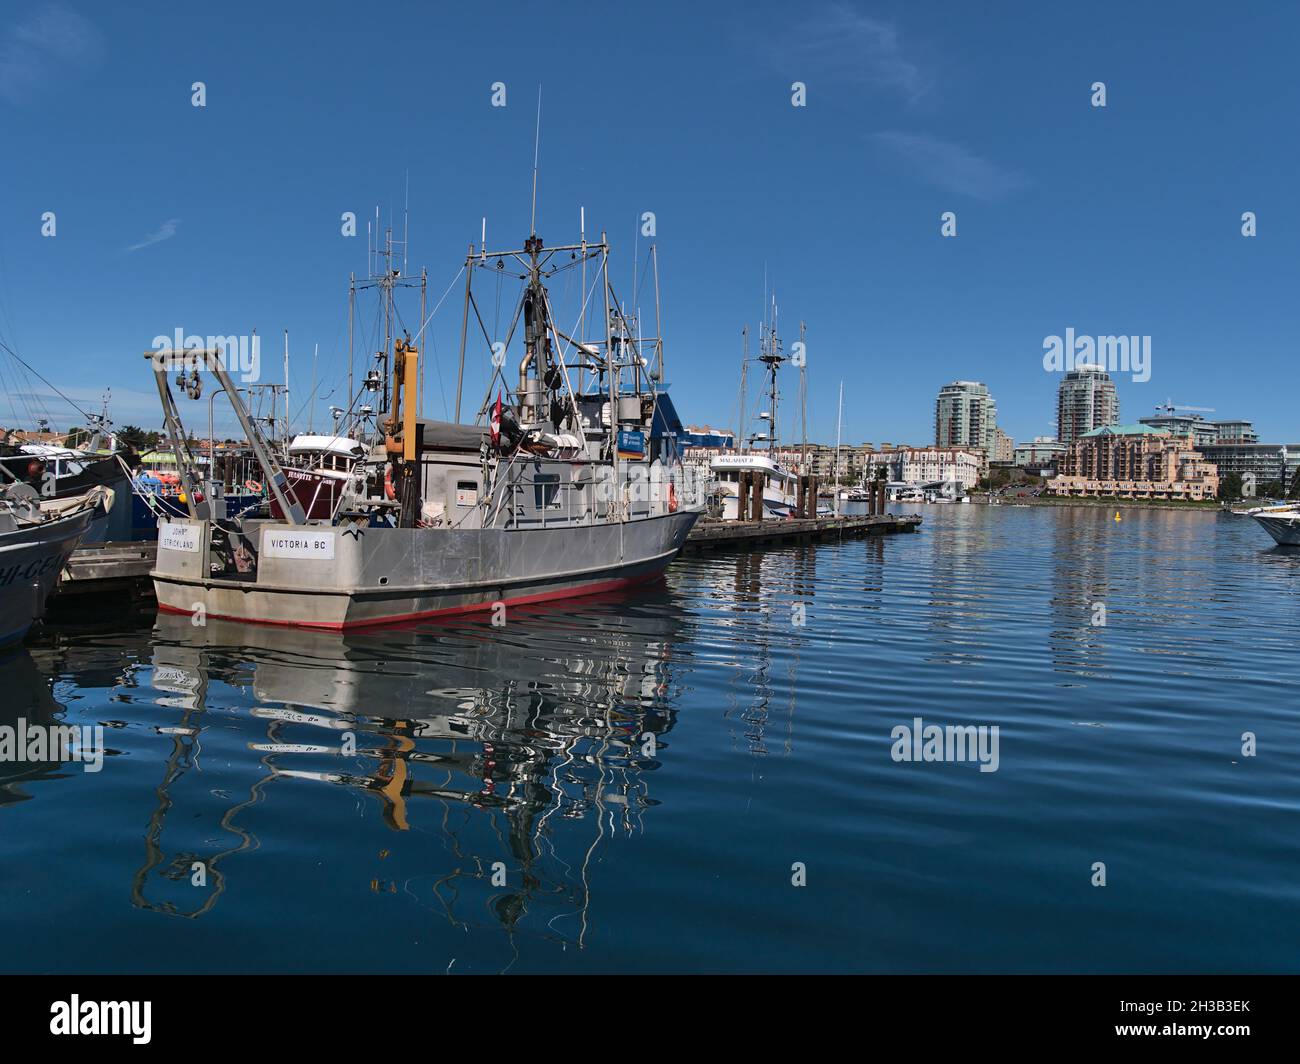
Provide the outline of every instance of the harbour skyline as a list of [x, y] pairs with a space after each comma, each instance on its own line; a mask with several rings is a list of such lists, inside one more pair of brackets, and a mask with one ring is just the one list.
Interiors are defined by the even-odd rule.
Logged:
[[[494, 73], [465, 47], [486, 32], [485, 13], [400, 10], [410, 51], [437, 61], [389, 68], [383, 85], [369, 82], [367, 60], [391, 46], [383, 31], [326, 8], [310, 27], [282, 12], [257, 10], [262, 32], [251, 38], [231, 20], [174, 14], [157, 4], [110, 15], [73, 3], [10, 13], [0, 25], [0, 100], [14, 153], [47, 161], [4, 174], [0, 328], [7, 342], [86, 408], [111, 384], [118, 426], [155, 416], [140, 354], [159, 333], [260, 333], [270, 351], [290, 332], [294, 394], [308, 394], [315, 344], [321, 382], [339, 379], [345, 347], [347, 273], [365, 273], [364, 227], [376, 207], [400, 229], [409, 172], [412, 262], [427, 265], [436, 299], [487, 222], [490, 244], [527, 231], [530, 189], [520, 180], [543, 86], [538, 227], [557, 238], [605, 229], [624, 264], [645, 257], [642, 216], [650, 211], [663, 264], [667, 376], [684, 419], [734, 426], [743, 325], [755, 328], [774, 290], [787, 342], [808, 322], [810, 437], [834, 440], [838, 382], [847, 382], [844, 439], [925, 441], [934, 388], [944, 380], [981, 379], [1000, 403], [1000, 425], [1018, 441], [1049, 433], [1057, 378], [1042, 369], [1043, 340], [1066, 329], [1151, 336], [1150, 380], [1117, 380], [1126, 413], [1148, 414], [1169, 397], [1252, 418], [1265, 440], [1295, 436], [1286, 400], [1261, 384], [1285, 372], [1298, 326], [1292, 253], [1300, 225], [1289, 191], [1297, 150], [1272, 132], [1298, 100], [1281, 49], [1297, 25], [1294, 10], [1248, 9], [1227, 36], [1211, 13], [1185, 12], [1172, 39], [1160, 14], [1104, 4], [1086, 26], [1030, 6], [994, 24], [958, 6], [824, 5], [798, 17], [763, 4], [740, 25], [734, 8], [703, 12], [673, 4], [652, 28], [620, 12], [603, 13], [601, 25], [650, 67], [680, 72], [670, 81], [623, 79], [600, 94], [528, 53], [536, 14], [493, 22], [508, 105], [492, 107]], [[444, 416], [457, 321], [442, 313], [431, 326], [430, 416]], [[285, 90], [249, 110], [252, 71], [269, 71]], [[582, 38], [582, 15], [547, 12], [548, 32]], [[603, 140], [625, 145], [595, 164], [589, 146]], [[358, 237], [340, 236], [340, 216], [357, 215]], [[1108, 85], [1106, 107], [1092, 107], [1092, 84]], [[807, 85], [806, 107], [791, 106], [795, 81]], [[13, 42], [35, 39], [39, 46], [20, 61]], [[1243, 236], [1243, 212], [1256, 216], [1258, 236]], [[952, 211], [956, 236], [941, 236], [942, 215]], [[1141, 43], [1156, 35], [1165, 43], [1157, 57]], [[55, 215], [56, 235], [41, 235], [46, 212]], [[207, 89], [203, 108], [191, 104], [196, 82]], [[765, 166], [737, 168], [757, 152]]]

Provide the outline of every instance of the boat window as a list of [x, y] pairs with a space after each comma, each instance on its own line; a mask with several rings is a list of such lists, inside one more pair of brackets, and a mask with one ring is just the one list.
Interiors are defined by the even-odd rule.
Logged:
[[539, 474], [535, 474], [534, 481], [535, 504], [536, 508], [559, 508], [558, 496], [560, 479], [558, 474]]

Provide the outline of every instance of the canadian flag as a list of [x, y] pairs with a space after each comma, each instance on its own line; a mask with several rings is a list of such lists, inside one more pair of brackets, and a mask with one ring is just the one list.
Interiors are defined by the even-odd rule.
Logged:
[[492, 411], [490, 426], [490, 436], [493, 447], [499, 447], [500, 437], [500, 428], [502, 409], [502, 394], [499, 389], [497, 398]]

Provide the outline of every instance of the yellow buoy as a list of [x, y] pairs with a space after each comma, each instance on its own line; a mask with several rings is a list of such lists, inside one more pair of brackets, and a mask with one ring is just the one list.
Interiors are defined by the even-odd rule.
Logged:
[[1116, 511], [1114, 517], [1114, 522], [1121, 522], [1121, 517], [1119, 511]]

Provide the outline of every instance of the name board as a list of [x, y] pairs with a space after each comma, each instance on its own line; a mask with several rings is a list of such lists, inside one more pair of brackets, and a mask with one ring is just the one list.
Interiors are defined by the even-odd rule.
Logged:
[[191, 524], [184, 524], [162, 523], [159, 529], [159, 549], [195, 553], [199, 551], [199, 540], [200, 526]]
[[643, 458], [645, 454], [645, 438], [643, 433], [638, 431], [620, 431], [617, 438], [618, 456], [625, 458]]
[[335, 556], [335, 536], [333, 532], [266, 530], [263, 534], [262, 555], [272, 558], [326, 560], [333, 560]]

